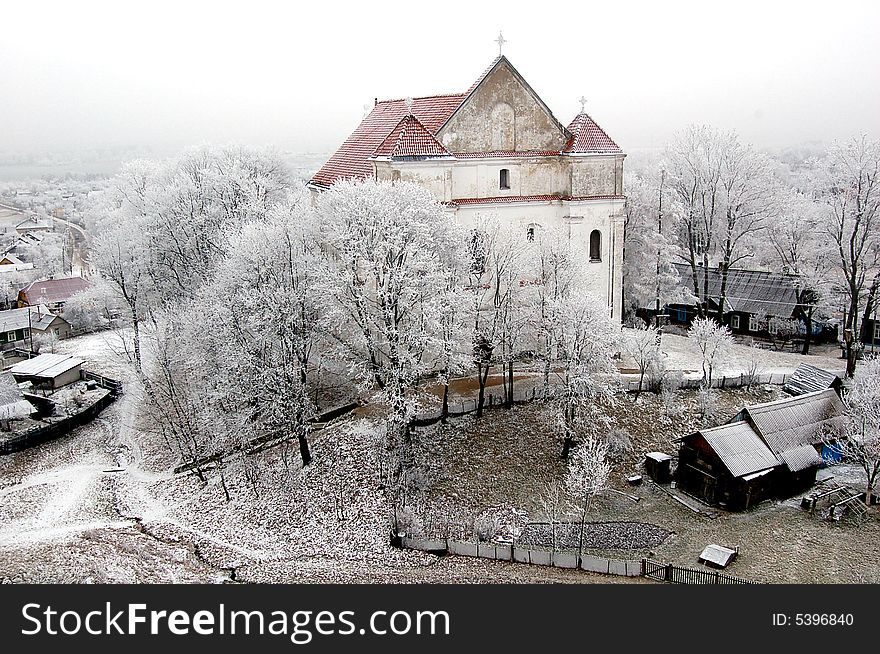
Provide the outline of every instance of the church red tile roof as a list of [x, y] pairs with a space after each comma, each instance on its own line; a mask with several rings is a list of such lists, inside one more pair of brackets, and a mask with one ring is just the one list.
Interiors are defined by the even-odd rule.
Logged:
[[563, 151], [572, 154], [621, 153], [622, 149], [585, 113], [581, 113], [568, 125], [568, 130], [573, 134]]
[[[365, 178], [372, 175], [371, 157], [392, 131], [409, 112], [405, 99], [378, 102], [357, 128], [312, 179], [312, 183], [322, 186], [329, 186], [339, 180], [347, 178]], [[435, 133], [462, 102], [465, 94], [454, 94], [417, 98], [413, 99], [412, 113], [431, 134]]]
[[[363, 179], [373, 176], [371, 156], [389, 156], [398, 148], [397, 156], [446, 156], [450, 155], [434, 137], [467, 98], [505, 57], [499, 55], [465, 93], [414, 98], [411, 110], [407, 107], [407, 101], [402, 99], [377, 102], [372, 110], [312, 179], [311, 183], [319, 187], [327, 187], [342, 179]], [[583, 113], [576, 117], [568, 128], [573, 135], [562, 152], [566, 154], [590, 154], [621, 153], [620, 149], [593, 120]], [[561, 153], [554, 151], [529, 152], [497, 151], [496, 152], [456, 153], [450, 156], [463, 159], [502, 157], [553, 156]], [[406, 137], [392, 146], [394, 132], [400, 130]], [[413, 125], [405, 124], [403, 119], [411, 113], [417, 119]], [[419, 124], [425, 131], [418, 129]]]
[[438, 142], [427, 128], [413, 114], [408, 114], [399, 121], [397, 125], [375, 151], [374, 156], [381, 157], [447, 157], [451, 156], [444, 146]]

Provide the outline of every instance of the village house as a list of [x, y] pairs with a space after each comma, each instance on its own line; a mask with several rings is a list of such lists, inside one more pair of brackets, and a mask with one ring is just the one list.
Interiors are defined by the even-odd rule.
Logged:
[[[729, 269], [727, 273], [726, 300], [722, 320], [734, 334], [770, 339], [774, 338], [793, 321], [797, 321], [801, 335], [806, 333], [806, 312], [809, 308], [798, 303], [795, 277], [764, 271]], [[704, 269], [700, 268], [698, 272], [699, 299], [689, 304], [679, 303], [670, 304], [663, 309], [671, 324], [689, 326], [698, 315], [697, 301], [708, 310], [709, 315], [717, 316], [719, 312], [719, 303], [722, 274], [717, 268], [709, 268], [708, 273], [708, 294], [704, 292]], [[837, 340], [837, 326], [814, 312], [811, 318], [813, 342], [833, 342]], [[681, 280], [681, 285], [693, 294], [692, 268], [687, 264], [673, 263]], [[656, 311], [652, 302], [639, 310], [639, 315], [646, 319], [651, 319]]]
[[676, 478], [681, 489], [711, 504], [719, 504], [730, 510], [744, 510], [768, 498], [790, 496], [808, 489], [815, 482], [817, 472], [823, 461], [821, 454], [825, 448], [825, 443], [842, 438], [845, 420], [845, 408], [835, 390], [829, 388], [743, 408], [728, 424], [701, 430], [678, 439], [681, 444]]
[[35, 267], [33, 263], [23, 261], [15, 255], [9, 252], [8, 252], [0, 258], [0, 273], [19, 272], [17, 271], [33, 270]]
[[72, 277], [58, 277], [33, 281], [18, 292], [18, 307], [24, 307], [39, 304], [45, 305], [54, 313], [59, 314], [63, 312], [64, 304], [74, 295], [85, 290], [90, 287], [89, 281], [81, 277], [74, 276]]
[[33, 307], [27, 307], [0, 311], [0, 344], [4, 349], [22, 345], [29, 345], [33, 335], [51, 334], [60, 339], [68, 338], [71, 333], [71, 325], [61, 317], [54, 314], [44, 305], [38, 305]]
[[319, 192], [344, 179], [367, 179], [416, 182], [431, 191], [453, 219], [466, 226], [476, 224], [480, 216], [492, 214], [520, 227], [523, 240], [533, 240], [537, 231], [550, 226], [562, 227], [581, 248], [591, 269], [592, 292], [604, 299], [613, 318], [621, 318], [623, 194], [623, 151], [583, 110], [564, 126], [505, 56], [501, 55], [465, 92], [416, 98], [376, 101], [371, 111], [309, 183], [312, 191]]
[[32, 216], [16, 225], [15, 230], [19, 235], [22, 235], [32, 233], [42, 233], [52, 231], [53, 227], [52, 219], [46, 217]]

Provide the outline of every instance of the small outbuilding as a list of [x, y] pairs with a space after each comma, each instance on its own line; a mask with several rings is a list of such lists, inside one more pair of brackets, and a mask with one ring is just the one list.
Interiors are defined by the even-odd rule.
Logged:
[[648, 475], [657, 483], [669, 483], [671, 480], [671, 465], [672, 457], [666, 453], [660, 452], [649, 452], [645, 457], [645, 469]]
[[58, 354], [41, 354], [33, 358], [14, 365], [10, 370], [14, 378], [19, 382], [31, 381], [35, 388], [49, 389], [54, 390], [80, 380], [81, 376], [81, 367], [84, 361], [70, 355]]
[[780, 465], [778, 460], [756, 432], [747, 422], [738, 421], [714, 428], [701, 430], [680, 439], [681, 444], [677, 472], [678, 486], [684, 491], [712, 504], [718, 504], [732, 510], [744, 510], [758, 503], [772, 491], [772, 479], [770, 473]]
[[21, 420], [29, 417], [36, 410], [34, 406], [26, 400], [16, 381], [12, 375], [8, 373], [0, 373], [0, 428], [7, 430], [11, 428], [11, 423], [16, 420]]
[[807, 393], [832, 389], [839, 394], [842, 383], [841, 378], [836, 374], [808, 364], [801, 364], [783, 386], [783, 390], [793, 396], [802, 395]]

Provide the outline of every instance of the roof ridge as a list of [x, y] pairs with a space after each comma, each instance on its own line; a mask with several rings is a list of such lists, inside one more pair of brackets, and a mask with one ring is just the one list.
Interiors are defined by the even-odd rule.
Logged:
[[776, 404], [799, 404], [807, 400], [812, 400], [816, 396], [831, 392], [836, 398], [837, 394], [832, 388], [822, 389], [823, 390], [811, 391], [799, 395], [786, 397], [762, 403], [751, 405], [747, 405], [743, 408], [746, 410], [769, 407]]
[[[410, 96], [414, 100], [420, 100], [436, 98], [444, 98], [464, 96], [467, 93], [457, 92], [455, 93], [447, 93], [435, 94], [420, 96]], [[404, 102], [410, 98], [409, 96], [404, 98], [394, 98], [377, 100], [376, 104], [390, 103], [395, 102]]]

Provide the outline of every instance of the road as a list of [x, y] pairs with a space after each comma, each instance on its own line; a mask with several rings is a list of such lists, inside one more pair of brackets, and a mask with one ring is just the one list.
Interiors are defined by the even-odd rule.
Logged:
[[[89, 236], [84, 228], [68, 220], [51, 216], [52, 220], [62, 227], [62, 234], [69, 230], [72, 237], [72, 255], [69, 264], [72, 275], [87, 277], [92, 273], [89, 255]], [[5, 209], [17, 212], [24, 216], [35, 216], [40, 215], [34, 212], [0, 202], [0, 209]]]

